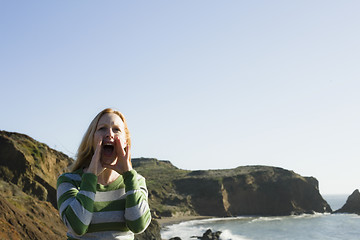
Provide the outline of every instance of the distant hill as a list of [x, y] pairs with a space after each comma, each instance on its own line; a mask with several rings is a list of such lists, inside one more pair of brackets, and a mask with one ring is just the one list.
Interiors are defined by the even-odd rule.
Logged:
[[318, 182], [314, 177], [303, 177], [291, 171], [276, 167], [264, 166], [244, 166], [233, 169], [221, 170], [213, 170], [191, 171], [178, 169], [168, 161], [161, 161], [149, 158], [132, 159], [134, 168], [147, 179], [150, 203], [151, 208], [155, 217], [174, 217], [182, 215], [197, 215], [222, 217], [227, 216], [250, 215], [284, 215], [319, 212], [332, 212], [331, 208], [319, 193]]
[[[233, 169], [193, 171], [179, 169], [167, 161], [162, 161], [151, 158], [132, 158], [134, 168], [146, 178], [149, 192], [149, 202], [153, 218], [200, 215], [205, 216], [269, 215], [283, 215], [320, 212], [331, 212], [331, 209], [319, 193], [317, 180], [312, 177], [303, 177], [291, 171], [276, 167], [262, 166], [244, 166]], [[74, 160], [60, 152], [56, 151], [24, 134], [0, 131], [0, 239], [65, 239], [66, 229], [60, 220], [56, 206], [56, 179]], [[155, 219], [148, 230], [143, 234], [135, 236], [137, 240], [154, 239], [160, 239], [160, 227]]]

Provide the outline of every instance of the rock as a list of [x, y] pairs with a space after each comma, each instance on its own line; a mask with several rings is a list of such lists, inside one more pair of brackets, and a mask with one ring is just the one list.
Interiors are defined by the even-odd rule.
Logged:
[[213, 230], [209, 229], [207, 230], [206, 230], [204, 234], [202, 235], [204, 236], [193, 236], [190, 238], [195, 238], [203, 240], [219, 240], [220, 238], [220, 236], [222, 232], [220, 231], [213, 232], [211, 231]]
[[354, 213], [360, 215], [360, 193], [358, 189], [356, 189], [348, 198], [346, 202], [343, 207], [335, 211], [334, 213]]

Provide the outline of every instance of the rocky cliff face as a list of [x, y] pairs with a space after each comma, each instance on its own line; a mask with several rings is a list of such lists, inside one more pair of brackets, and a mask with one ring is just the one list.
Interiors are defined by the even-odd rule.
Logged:
[[356, 189], [348, 198], [346, 202], [343, 207], [338, 210], [337, 210], [333, 213], [354, 213], [360, 215], [360, 193], [358, 189]]
[[138, 171], [147, 178], [150, 191], [150, 198], [155, 216], [174, 216], [186, 214], [191, 215], [219, 216], [256, 215], [284, 215], [319, 212], [332, 212], [331, 208], [319, 193], [318, 184], [317, 180], [312, 177], [303, 177], [293, 172], [281, 168], [265, 166], [249, 166], [239, 167], [235, 169], [221, 170], [193, 171], [186, 171], [178, 169], [167, 162], [162, 162], [155, 159], [133, 159], [134, 165]]
[[229, 171], [224, 170], [193, 172], [186, 178], [180, 179], [175, 181], [175, 185], [179, 192], [187, 194], [191, 196], [191, 202], [197, 212], [202, 215], [228, 216], [247, 215], [285, 215], [318, 212], [331, 212], [331, 208], [321, 196], [319, 193], [317, 180], [313, 178], [306, 178], [287, 170], [275, 167], [261, 166], [245, 166]]
[[56, 207], [56, 180], [58, 175], [63, 172], [67, 165], [73, 161], [65, 155], [50, 148], [44, 144], [40, 143], [29, 137], [22, 134], [0, 131], [0, 227], [7, 230], [2, 232], [3, 239], [66, 239], [66, 229], [60, 220]]
[[57, 178], [66, 168], [72, 161], [69, 157], [48, 147], [48, 146], [37, 141], [27, 136], [22, 134], [0, 131], [0, 175], [3, 180], [13, 183], [19, 187], [25, 192], [39, 199], [49, 201], [56, 208], [56, 184]]

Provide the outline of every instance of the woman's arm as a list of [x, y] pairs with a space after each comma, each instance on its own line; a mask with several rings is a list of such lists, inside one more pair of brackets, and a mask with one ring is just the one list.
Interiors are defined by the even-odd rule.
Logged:
[[134, 170], [131, 170], [124, 173], [123, 175], [125, 186], [126, 195], [125, 217], [126, 223], [128, 227], [132, 232], [136, 233], [140, 233], [146, 230], [151, 221], [151, 215], [148, 203], [148, 192], [146, 187], [145, 178], [140, 175]]
[[[78, 174], [72, 173], [67, 173], [62, 175], [58, 178], [57, 185], [57, 202], [60, 216], [65, 224], [69, 230], [77, 235], [82, 235], [86, 233], [89, 225], [91, 221], [93, 213], [93, 208], [96, 190], [97, 176], [91, 173], [84, 173], [82, 176]], [[79, 182], [81, 182], [79, 190], [76, 186], [79, 186]]]
[[146, 230], [151, 221], [151, 215], [148, 203], [148, 193], [145, 182], [145, 179], [134, 170], [133, 170], [130, 157], [130, 150], [129, 145], [123, 148], [119, 137], [115, 137], [115, 144], [117, 156], [116, 161], [110, 164], [103, 164], [102, 166], [113, 170], [117, 172], [123, 176], [125, 186], [126, 198], [125, 213], [124, 215], [127, 226], [132, 232], [136, 233], [140, 233]]

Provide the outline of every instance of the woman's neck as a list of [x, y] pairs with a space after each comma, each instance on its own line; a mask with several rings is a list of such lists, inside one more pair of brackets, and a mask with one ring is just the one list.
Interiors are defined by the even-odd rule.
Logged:
[[108, 185], [116, 180], [120, 175], [120, 174], [113, 170], [109, 169], [105, 169], [98, 177], [98, 183], [102, 185]]

